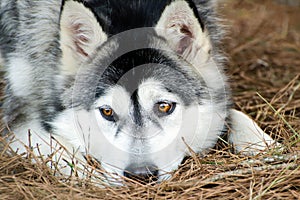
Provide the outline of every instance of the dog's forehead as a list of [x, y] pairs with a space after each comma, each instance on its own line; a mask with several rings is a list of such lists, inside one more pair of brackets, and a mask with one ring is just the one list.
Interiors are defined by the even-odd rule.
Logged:
[[150, 78], [145, 80], [138, 85], [136, 90], [133, 92], [127, 88], [120, 85], [115, 85], [107, 88], [102, 95], [95, 100], [95, 107], [100, 107], [104, 105], [108, 105], [117, 110], [123, 112], [121, 113], [126, 113], [127, 111], [133, 104], [138, 103], [144, 107], [153, 106], [152, 104], [158, 101], [163, 100], [170, 100], [177, 101], [177, 95], [171, 93], [166, 89], [161, 81], [153, 79], [154, 78]]
[[[126, 53], [114, 60], [105, 68], [98, 84], [104, 86], [110, 85], [109, 86], [119, 85], [125, 88], [131, 94], [140, 89], [141, 84], [145, 89], [146, 85], [150, 90], [149, 84], [142, 84], [149, 82], [154, 83], [150, 86], [154, 88], [159, 86], [160, 90], [168, 91], [175, 94], [179, 95], [187, 105], [194, 98], [200, 94], [205, 86], [200, 75], [193, 71], [187, 62], [176, 55], [170, 55], [170, 52], [166, 52], [163, 50], [151, 48], [147, 48], [145, 49], [139, 49]], [[96, 96], [101, 96], [105, 89], [105, 87], [97, 87]]]

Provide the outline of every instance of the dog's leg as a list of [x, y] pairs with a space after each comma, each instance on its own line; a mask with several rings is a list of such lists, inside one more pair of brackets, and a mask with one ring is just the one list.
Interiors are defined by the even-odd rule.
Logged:
[[267, 134], [251, 119], [248, 116], [241, 112], [231, 108], [230, 113], [230, 122], [231, 124], [230, 129], [231, 129], [229, 137], [229, 141], [233, 146], [235, 150], [236, 153], [242, 153], [248, 155], [255, 155], [262, 151], [269, 149], [267, 148], [276, 144], [274, 140]]

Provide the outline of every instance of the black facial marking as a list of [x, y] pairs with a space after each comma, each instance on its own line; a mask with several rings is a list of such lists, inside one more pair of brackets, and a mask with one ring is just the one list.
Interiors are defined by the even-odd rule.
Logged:
[[84, 3], [87, 7], [90, 7], [93, 13], [94, 13], [103, 29], [109, 36], [114, 35], [127, 30], [144, 27], [154, 27], [157, 23], [162, 13], [167, 5], [169, 5], [172, 0], [109, 0], [103, 1], [89, 0], [85, 0]]
[[197, 94], [202, 95], [201, 98], [205, 99], [207, 95], [205, 90], [206, 84], [199, 75], [190, 70], [189, 64], [179, 58], [175, 60], [169, 57], [168, 58], [168, 53], [162, 50], [149, 48], [148, 48], [131, 51], [115, 59], [104, 71], [100, 76], [99, 83], [96, 85], [104, 87], [97, 87], [95, 93], [95, 97], [98, 98], [105, 93], [106, 89], [111, 86], [119, 85], [127, 90], [132, 95], [142, 82], [147, 79], [152, 78], [163, 84], [166, 91], [172, 91], [172, 93], [176, 94], [183, 100], [185, 105], [188, 105], [196, 99], [192, 98], [198, 98]]
[[[110, 64], [105, 70], [101, 76], [100, 82], [104, 82], [108, 85], [114, 85], [118, 84], [126, 88], [128, 92], [132, 94], [138, 87], [141, 81], [145, 80], [153, 75], [156, 70], [159, 70], [158, 64], [168, 66], [175, 68], [177, 64], [172, 60], [166, 57], [162, 51], [155, 49], [147, 48], [145, 49], [140, 49], [133, 51], [127, 53], [119, 57]], [[100, 87], [96, 92], [96, 97], [100, 97], [103, 92]], [[148, 66], [139, 67], [143, 65], [147, 65]]]
[[138, 100], [138, 90], [137, 90], [132, 94], [131, 98], [133, 105], [133, 115], [135, 124], [139, 126], [142, 126], [143, 124], [141, 112], [141, 107]]

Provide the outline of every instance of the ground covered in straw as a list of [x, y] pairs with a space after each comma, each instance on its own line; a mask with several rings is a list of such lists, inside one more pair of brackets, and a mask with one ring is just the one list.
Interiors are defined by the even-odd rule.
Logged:
[[228, 37], [224, 43], [224, 47], [229, 57], [227, 72], [230, 78], [236, 108], [245, 112], [258, 122], [261, 127], [274, 138], [284, 144], [286, 148], [282, 154], [272, 150], [268, 154], [249, 157], [231, 154], [229, 147], [220, 148], [201, 158], [195, 156], [187, 160], [174, 175], [171, 180], [157, 185], [143, 185], [132, 182], [125, 187], [103, 188], [92, 185], [85, 181], [78, 182], [57, 177], [42, 163], [32, 164], [29, 159], [25, 159], [13, 154], [3, 142], [0, 149], [4, 149], [0, 156], [0, 199], [112, 199], [300, 199], [300, 109], [300, 7], [294, 7], [278, 4], [273, 1], [245, 0], [232, 0], [222, 2], [220, 9], [228, 29]]

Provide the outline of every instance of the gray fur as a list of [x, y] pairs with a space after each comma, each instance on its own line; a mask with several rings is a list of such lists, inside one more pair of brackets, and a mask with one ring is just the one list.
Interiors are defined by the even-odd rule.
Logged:
[[[61, 1], [35, 0], [25, 0], [21, 1], [11, 0], [2, 0], [0, 6], [0, 46], [5, 62], [18, 57], [22, 57], [33, 67], [29, 78], [34, 83], [34, 87], [31, 88], [30, 93], [25, 96], [16, 96], [11, 89], [9, 80], [6, 78], [7, 89], [5, 101], [3, 107], [5, 115], [4, 119], [11, 127], [18, 126], [18, 123], [22, 122], [24, 117], [29, 118], [35, 117], [46, 121], [52, 118], [54, 114], [59, 108], [56, 106], [60, 104], [60, 98], [58, 94], [60, 93], [59, 85], [58, 68], [61, 53], [59, 49], [59, 20]], [[32, 112], [39, 115], [32, 116]], [[4, 66], [10, 67], [7, 63]], [[23, 69], [17, 69], [22, 71]]]
[[[3, 105], [4, 115], [4, 121], [14, 130], [22, 129], [22, 125], [37, 121], [46, 133], [53, 132], [57, 137], [64, 132], [69, 133], [73, 130], [60, 130], [60, 118], [71, 109], [85, 109], [81, 112], [93, 111], [96, 98], [95, 94], [103, 95], [116, 85], [127, 88], [130, 94], [134, 93], [136, 88], [145, 80], [152, 78], [164, 85], [165, 89], [177, 96], [184, 102], [183, 106], [187, 108], [192, 105], [207, 106], [213, 106], [212, 110], [219, 113], [225, 120], [230, 103], [228, 88], [222, 67], [222, 57], [217, 48], [220, 38], [219, 30], [214, 23], [213, 12], [211, 3], [207, 1], [199, 1], [199, 14], [202, 21], [209, 34], [209, 39], [212, 44], [212, 59], [195, 68], [172, 50], [168, 44], [167, 38], [160, 37], [153, 28], [143, 28], [117, 34], [101, 45], [96, 50], [82, 65], [78, 70], [77, 74], [65, 75], [60, 71], [62, 52], [60, 44], [60, 18], [62, 2], [58, 0], [53, 1], [43, 0], [26, 0], [18, 1], [2, 0], [0, 6], [0, 48], [5, 61], [6, 72], [6, 87], [5, 100]], [[129, 80], [130, 84], [135, 83], [128, 88], [125, 78], [112, 82], [114, 77], [120, 76], [124, 78], [125, 73], [112, 66], [112, 62], [124, 54], [139, 49], [153, 49], [156, 54], [142, 70], [132, 68], [131, 73], [140, 73], [138, 77], [129, 75], [129, 79], [134, 78], [135, 82]], [[212, 136], [208, 140], [197, 152], [212, 146], [217, 138], [222, 133], [223, 125], [215, 129]], [[82, 145], [73, 133], [64, 137], [72, 142], [73, 148], [77, 145]], [[214, 80], [210, 80], [211, 72], [204, 72], [210, 65], [216, 69]], [[163, 130], [157, 120], [153, 119], [155, 128]], [[144, 128], [132, 128], [133, 131], [142, 130], [146, 133], [148, 129]], [[87, 154], [87, 147], [81, 147], [81, 154]], [[134, 127], [129, 120], [125, 120], [124, 124], [130, 124], [130, 127]], [[111, 77], [102, 76], [109, 69], [108, 73]], [[84, 127], [83, 122], [77, 122]], [[143, 55], [147, 58], [152, 55]], [[152, 160], [151, 156], [146, 159]], [[221, 119], [218, 123], [223, 123]], [[100, 159], [95, 155], [95, 159]], [[138, 59], [138, 55], [134, 59]]]
[[[39, 113], [39, 115], [33, 117], [40, 118], [44, 121], [51, 121], [57, 111], [61, 109], [61, 98], [59, 94], [63, 91], [61, 87], [63, 83], [59, 74], [58, 66], [60, 65], [61, 50], [59, 48], [59, 19], [62, 1], [58, 0], [52, 1], [40, 0], [28, 1], [30, 0], [16, 1], [2, 0], [0, 10], [0, 44], [1, 52], [5, 61], [21, 55], [26, 60], [32, 65], [31, 77], [27, 78], [33, 81], [34, 85], [31, 89], [31, 93], [21, 97], [14, 95], [10, 88], [10, 83], [7, 79], [7, 91], [5, 101], [3, 107], [5, 115], [5, 122], [12, 126], [16, 126], [19, 117], [24, 119], [24, 116], [31, 117], [31, 113]], [[215, 24], [215, 14], [213, 8], [212, 1], [205, 1], [201, 0], [195, 2], [198, 6], [199, 13], [210, 33], [211, 40], [214, 46], [212, 54], [217, 62], [221, 71], [222, 67], [221, 62], [223, 59], [217, 47], [222, 35], [218, 25]], [[69, 96], [67, 92], [63, 99]], [[71, 81], [75, 78], [69, 77]], [[11, 105], [15, 105], [13, 108]]]
[[[214, 145], [226, 126], [225, 120], [229, 117], [231, 102], [230, 91], [223, 69], [224, 58], [219, 47], [223, 34], [214, 11], [215, 1], [203, 0], [195, 0], [200, 18], [186, 30], [184, 26], [170, 39], [166, 33], [160, 31], [168, 17], [160, 13], [156, 16], [149, 17], [147, 23], [158, 27], [143, 27], [133, 24], [127, 19], [123, 22], [133, 29], [112, 36], [106, 30], [111, 24], [102, 24], [108, 21], [118, 26], [114, 31], [123, 30], [123, 25], [113, 20], [100, 21], [106, 17], [99, 8], [89, 8], [85, 6], [100, 3], [93, 0], [79, 1], [68, 0], [63, 8], [61, 0], [0, 0], [0, 51], [4, 60], [6, 87], [4, 105], [4, 120], [22, 142], [26, 144], [25, 129], [33, 127], [38, 131], [37, 137], [33, 137], [34, 142], [44, 144], [42, 154], [47, 155], [51, 153], [44, 141], [50, 138], [51, 134], [70, 150], [78, 152], [80, 156], [90, 155], [103, 164], [106, 170], [121, 175], [130, 176], [126, 171], [138, 171], [150, 168], [155, 175], [162, 175], [166, 164], [166, 173], [176, 169], [185, 155], [189, 154], [181, 138], [187, 139], [188, 144], [198, 153], [203, 153]], [[179, 110], [176, 115], [164, 118], [155, 115], [154, 108], [165, 96], [178, 102]], [[102, 116], [100, 110], [113, 100], [109, 98], [115, 98], [121, 115], [120, 123]], [[184, 5], [187, 13], [191, 13], [190, 0], [159, 1], [160, 10], [173, 5]], [[90, 24], [84, 24], [83, 20], [76, 24], [77, 16], [63, 14], [73, 14], [71, 9], [78, 9], [84, 13]], [[246, 137], [253, 129], [248, 132], [244, 132], [244, 140], [235, 135], [232, 139], [241, 146], [250, 141], [254, 137]], [[253, 122], [244, 116], [242, 121], [237, 120], [243, 114], [231, 111], [236, 123], [241, 122], [247, 126]], [[154, 84], [149, 90], [158, 88], [161, 97], [154, 92], [143, 91], [143, 83]], [[143, 2], [149, 6], [152, 1], [128, 1], [136, 6]], [[160, 142], [167, 146], [160, 152], [154, 148], [160, 148]], [[237, 133], [243, 128], [235, 124], [234, 129]], [[186, 19], [196, 19], [195, 12]], [[169, 138], [164, 138], [165, 135], [173, 138], [169, 144]], [[116, 5], [116, 0], [109, 0], [112, 4]], [[194, 38], [201, 40], [191, 44]], [[64, 66], [79, 63], [78, 66]], [[71, 57], [63, 58], [69, 53]], [[90, 33], [98, 33], [97, 37]], [[113, 92], [121, 96], [115, 97]], [[159, 17], [163, 19], [160, 25]], [[145, 12], [147, 16], [151, 11]], [[111, 165], [116, 167], [113, 171]], [[140, 23], [138, 18], [135, 23]], [[259, 141], [259, 136], [254, 141]], [[142, 14], [135, 10], [136, 14]], [[97, 42], [93, 43], [93, 37]], [[184, 37], [175, 38], [179, 35]]]

